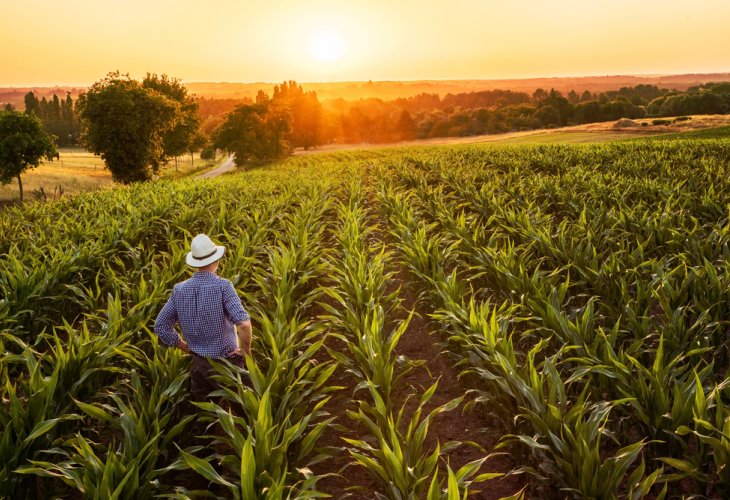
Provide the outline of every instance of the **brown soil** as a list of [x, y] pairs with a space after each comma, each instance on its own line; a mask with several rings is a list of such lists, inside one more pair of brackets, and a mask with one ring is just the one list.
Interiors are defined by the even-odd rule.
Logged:
[[[329, 385], [345, 387], [334, 393], [323, 409], [335, 418], [331, 426], [323, 432], [317, 443], [317, 448], [332, 457], [310, 467], [315, 474], [324, 477], [317, 482], [317, 490], [328, 493], [335, 499], [345, 498], [358, 499], [372, 498], [367, 493], [377, 489], [377, 482], [361, 467], [350, 464], [352, 460], [347, 450], [348, 443], [344, 439], [361, 439], [368, 436], [368, 431], [347, 416], [347, 411], [358, 411], [358, 401], [352, 392], [358, 382], [339, 365], [329, 380]], [[327, 313], [321, 304], [336, 305], [335, 300], [326, 295], [309, 311], [313, 322]], [[349, 349], [343, 341], [331, 335], [324, 344], [331, 350], [349, 355]], [[321, 363], [332, 359], [326, 350], [321, 349], [316, 358]], [[332, 247], [330, 239], [324, 246], [328, 248]]]
[[[324, 431], [317, 443], [318, 448], [333, 455], [328, 459], [311, 467], [314, 474], [326, 476], [317, 483], [317, 490], [331, 494], [336, 499], [344, 498], [363, 499], [372, 497], [366, 493], [377, 489], [377, 482], [361, 467], [349, 464], [352, 460], [346, 448], [349, 444], [344, 441], [345, 438], [358, 440], [368, 436], [367, 430], [349, 418], [345, 412], [358, 410], [358, 399], [354, 399], [352, 391], [358, 382], [339, 365], [329, 380], [331, 384], [346, 387], [334, 394], [323, 409], [335, 418], [333, 426]], [[346, 354], [350, 352], [343, 341], [330, 336], [326, 345], [331, 349]], [[364, 493], [358, 490], [364, 487]], [[328, 356], [324, 352], [322, 357]]]
[[[397, 352], [413, 360], [425, 360], [425, 365], [414, 370], [402, 379], [400, 390], [403, 400], [412, 387], [418, 396], [438, 379], [438, 387], [424, 414], [454, 399], [465, 395], [468, 390], [458, 378], [458, 372], [439, 345], [439, 339], [432, 333], [428, 321], [420, 314], [413, 317], [405, 334], [401, 337]], [[453, 411], [443, 413], [436, 417], [429, 429], [427, 445], [430, 450], [434, 449], [437, 443], [444, 444], [450, 441], [473, 441], [483, 447], [485, 452], [471, 446], [462, 446], [446, 454], [444, 458], [454, 471], [472, 461], [480, 459], [493, 451], [497, 443], [495, 439], [487, 436], [483, 429], [487, 423], [478, 412], [463, 412], [464, 402]], [[497, 499], [515, 494], [524, 486], [524, 478], [517, 476], [508, 476], [474, 486], [475, 491], [470, 490], [469, 498], [484, 500]], [[494, 472], [507, 473], [513, 469], [515, 465], [507, 455], [499, 455], [488, 459], [479, 473]], [[402, 270], [398, 273], [396, 282], [401, 284], [401, 297], [406, 310], [418, 309], [416, 292], [405, 285], [406, 273]], [[411, 412], [415, 409], [416, 401], [413, 402]], [[401, 400], [397, 393], [394, 400]]]

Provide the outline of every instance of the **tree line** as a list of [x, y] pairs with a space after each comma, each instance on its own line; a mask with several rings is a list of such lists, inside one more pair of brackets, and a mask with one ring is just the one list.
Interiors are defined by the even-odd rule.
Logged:
[[[274, 86], [272, 96], [260, 90], [255, 100], [231, 100], [199, 99], [191, 95], [179, 80], [163, 75], [149, 74], [141, 82], [115, 71], [95, 83], [74, 102], [70, 95], [39, 100], [31, 91], [25, 97], [25, 114], [6, 109], [1, 115], [4, 139], [0, 146], [0, 182], [5, 183], [16, 177], [22, 189], [20, 172], [39, 164], [42, 158], [56, 155], [55, 146], [80, 144], [103, 158], [115, 181], [126, 183], [151, 179], [166, 161], [203, 149], [201, 156], [214, 157], [216, 149], [234, 153], [238, 164], [284, 157], [297, 147], [306, 149], [332, 143], [381, 143], [405, 140], [487, 134], [632, 118], [671, 116], [693, 114], [724, 114], [730, 112], [730, 83], [705, 84], [680, 92], [645, 84], [598, 93], [570, 91], [566, 96], [555, 90], [538, 89], [531, 94], [506, 90], [494, 90], [445, 95], [426, 94], [386, 101], [377, 98], [348, 101], [337, 99], [320, 102], [315, 92], [307, 91], [293, 80]], [[20, 144], [33, 145], [34, 139], [37, 146], [21, 152]]]
[[199, 132], [200, 126], [197, 103], [178, 80], [164, 75], [148, 74], [141, 82], [115, 71], [94, 84], [74, 102], [68, 94], [63, 101], [56, 96], [50, 101], [43, 99], [39, 101], [31, 91], [25, 97], [26, 110], [24, 114], [8, 108], [0, 112], [0, 183], [5, 184], [14, 179], [18, 181], [21, 203], [23, 199], [21, 173], [38, 165], [44, 158], [51, 159], [57, 155], [56, 146], [80, 143], [90, 151], [101, 156], [115, 181], [126, 183], [151, 179], [164, 163], [185, 153], [193, 154], [208, 142]]
[[70, 146], [78, 144], [79, 138], [79, 123], [74, 101], [68, 91], [65, 97], [60, 99], [58, 95], [54, 94], [52, 99], [48, 100], [45, 96], [39, 100], [33, 91], [27, 93], [24, 97], [25, 110], [26, 114], [34, 115], [40, 119], [46, 131], [55, 137], [57, 146]]
[[[645, 84], [597, 93], [571, 91], [564, 96], [559, 91], [539, 89], [532, 93], [497, 90], [440, 95], [423, 93], [412, 97], [386, 101], [374, 98], [355, 101], [336, 99], [320, 103], [313, 92], [307, 93], [295, 82], [290, 81], [276, 87], [270, 103], [285, 106], [292, 117], [290, 146], [307, 148], [332, 143], [382, 143], [406, 140], [480, 135], [610, 121], [626, 118], [632, 119], [693, 114], [727, 114], [730, 110], [730, 84], [724, 83], [692, 87], [683, 93]], [[199, 99], [203, 130], [210, 135], [223, 123], [227, 114], [237, 107], [257, 104], [250, 100], [233, 100]]]

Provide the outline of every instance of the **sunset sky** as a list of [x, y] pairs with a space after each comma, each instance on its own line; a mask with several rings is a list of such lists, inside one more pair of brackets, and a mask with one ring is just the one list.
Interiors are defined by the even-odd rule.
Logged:
[[596, 75], [730, 72], [730, 0], [511, 0], [236, 0], [64, 0], [0, 0], [0, 86], [53, 85], [88, 85], [117, 69], [138, 78], [147, 72], [164, 73], [187, 82], [276, 82], [291, 78], [300, 82], [362, 80], [478, 79]]

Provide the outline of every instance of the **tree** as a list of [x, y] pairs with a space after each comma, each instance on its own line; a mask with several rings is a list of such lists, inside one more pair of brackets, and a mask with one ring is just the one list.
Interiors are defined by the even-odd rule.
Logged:
[[188, 148], [186, 151], [191, 157], [191, 165], [195, 164], [194, 163], [194, 155], [195, 151], [200, 150], [205, 147], [209, 140], [200, 132], [196, 132], [190, 140], [188, 144]]
[[39, 101], [35, 95], [31, 90], [24, 96], [25, 110], [26, 114], [33, 114], [39, 117], [40, 111], [40, 105]]
[[407, 110], [403, 110], [400, 115], [397, 125], [397, 130], [400, 136], [400, 140], [411, 140], [416, 138], [418, 130], [415, 121]]
[[40, 119], [48, 133], [56, 137], [56, 142], [57, 146], [69, 146], [77, 143], [78, 135], [78, 120], [75, 112], [74, 105], [71, 95], [67, 92], [65, 99], [61, 99], [54, 93], [52, 101], [46, 101], [44, 96], [43, 101], [39, 101], [32, 91], [24, 95], [25, 113], [35, 115]]
[[604, 120], [617, 120], [621, 118], [640, 118], [644, 116], [645, 112], [643, 108], [633, 105], [625, 96], [619, 96], [613, 101], [601, 105], [601, 112]]
[[553, 126], [561, 124], [561, 118], [559, 110], [553, 106], [549, 104], [538, 107], [532, 115], [544, 126]]
[[603, 111], [601, 105], [596, 101], [582, 102], [576, 106], [576, 115], [578, 123], [591, 123], [604, 121]]
[[532, 95], [532, 99], [534, 103], [539, 103], [544, 100], [548, 98], [549, 95], [548, 92], [541, 88], [539, 88], [534, 91]]
[[39, 119], [34, 116], [12, 111], [1, 111], [0, 116], [0, 184], [6, 184], [17, 178], [20, 195], [20, 202], [23, 203], [23, 190], [21, 178], [21, 173], [31, 168], [37, 167], [43, 158], [51, 159], [56, 153], [56, 149], [53, 138], [47, 133]]
[[200, 126], [200, 120], [198, 112], [198, 104], [192, 96], [188, 95], [187, 90], [178, 79], [171, 78], [166, 75], [148, 74], [142, 82], [144, 88], [153, 89], [179, 104], [179, 113], [176, 125], [171, 129], [163, 134], [163, 150], [166, 160], [177, 157], [190, 151], [193, 139]]
[[88, 91], [80, 96], [77, 105], [78, 113], [82, 121], [83, 131], [82, 139], [90, 151], [101, 155], [115, 180], [124, 183], [149, 180], [165, 160], [164, 140], [165, 134], [173, 130], [180, 120], [180, 104], [157, 90], [145, 87], [139, 82], [117, 72], [109, 73], [104, 79], [94, 83]]
[[213, 143], [215, 147], [235, 154], [236, 163], [240, 166], [247, 162], [252, 160], [256, 161], [274, 159], [282, 157], [289, 153], [289, 145], [285, 140], [291, 129], [291, 120], [289, 114], [285, 110], [270, 104], [244, 104], [237, 107], [227, 115], [225, 120], [213, 135]]
[[[323, 118], [324, 112], [315, 92], [305, 92], [302, 86], [293, 81], [285, 82], [274, 87], [271, 103], [288, 110], [291, 115], [291, 130], [290, 139], [293, 146], [300, 146], [306, 149], [324, 143], [324, 122]], [[257, 95], [257, 103], [262, 103]]]

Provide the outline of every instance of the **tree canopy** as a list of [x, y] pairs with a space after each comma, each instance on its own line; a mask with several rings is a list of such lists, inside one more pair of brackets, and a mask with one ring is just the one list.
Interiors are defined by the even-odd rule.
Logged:
[[249, 161], [255, 161], [280, 158], [288, 154], [290, 149], [286, 138], [291, 129], [291, 118], [287, 111], [269, 102], [263, 102], [256, 104], [244, 104], [237, 107], [227, 115], [225, 120], [213, 135], [213, 143], [215, 147], [235, 154], [236, 163], [240, 166]]
[[149, 180], [169, 156], [171, 149], [165, 150], [165, 140], [185, 118], [180, 101], [167, 93], [180, 92], [178, 81], [169, 79], [165, 76], [159, 78], [148, 76], [147, 85], [115, 71], [93, 84], [89, 90], [80, 96], [77, 105], [83, 128], [82, 140], [90, 151], [101, 155], [115, 180], [124, 183]]
[[33, 91], [29, 91], [24, 97], [25, 113], [37, 116], [43, 124], [45, 129], [52, 135], [56, 137], [56, 141], [57, 145], [62, 147], [77, 144], [79, 133], [78, 117], [71, 94], [67, 92], [65, 98], [59, 99], [58, 95], [54, 94], [52, 99], [48, 100], [44, 96], [40, 101]]
[[[289, 135], [289, 140], [293, 147], [303, 147], [305, 150], [324, 143], [328, 140], [324, 118], [325, 113], [322, 105], [319, 101], [315, 92], [311, 91], [304, 91], [303, 87], [294, 81], [286, 81], [274, 87], [271, 103], [288, 111], [291, 117], [291, 131]], [[258, 94], [257, 103], [266, 100], [264, 95]]]
[[56, 153], [54, 138], [47, 133], [39, 119], [34, 116], [14, 111], [0, 111], [0, 184], [7, 184], [17, 177], [20, 193], [20, 201], [23, 202], [23, 194], [21, 174], [28, 169], [37, 167], [43, 158], [51, 159]]
[[200, 118], [198, 112], [198, 104], [192, 96], [188, 95], [187, 90], [178, 79], [171, 78], [166, 75], [158, 75], [148, 73], [142, 82], [142, 87], [156, 91], [179, 104], [179, 112], [176, 124], [169, 130], [163, 134], [163, 152], [166, 160], [187, 153], [192, 148], [202, 147], [201, 143], [196, 134], [200, 126]]

